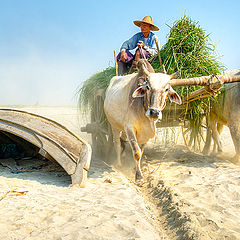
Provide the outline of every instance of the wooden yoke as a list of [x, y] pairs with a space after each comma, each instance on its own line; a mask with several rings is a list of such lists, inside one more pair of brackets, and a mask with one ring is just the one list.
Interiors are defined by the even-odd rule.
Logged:
[[184, 103], [187, 103], [200, 99], [212, 96], [216, 97], [220, 92], [220, 88], [223, 86], [223, 82], [216, 76], [218, 75], [211, 75], [206, 85], [202, 88], [193, 92], [189, 95], [184, 98]]

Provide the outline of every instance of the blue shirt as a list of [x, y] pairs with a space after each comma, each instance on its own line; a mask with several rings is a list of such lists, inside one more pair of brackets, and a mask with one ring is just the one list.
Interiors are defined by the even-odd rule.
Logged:
[[142, 32], [140, 32], [136, 34], [128, 40], [123, 43], [120, 49], [121, 52], [123, 49], [128, 50], [132, 50], [136, 48], [139, 41], [143, 41], [145, 45], [146, 45], [144, 49], [153, 54], [157, 53], [156, 45], [154, 39], [157, 38], [155, 34], [154, 33], [150, 31], [147, 39], [145, 39]]

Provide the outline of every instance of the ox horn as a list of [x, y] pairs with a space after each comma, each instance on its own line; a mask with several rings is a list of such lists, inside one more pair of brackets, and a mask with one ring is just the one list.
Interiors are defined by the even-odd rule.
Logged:
[[172, 87], [177, 86], [186, 86], [197, 85], [204, 86], [209, 85], [213, 83], [218, 83], [220, 82], [221, 84], [235, 82], [240, 82], [240, 70], [238, 73], [233, 75], [231, 74], [215, 75], [211, 75], [207, 76], [197, 77], [186, 79], [173, 79], [169, 82]]

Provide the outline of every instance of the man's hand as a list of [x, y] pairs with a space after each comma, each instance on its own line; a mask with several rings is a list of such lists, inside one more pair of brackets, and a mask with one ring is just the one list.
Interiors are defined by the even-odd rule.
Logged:
[[123, 63], [124, 62], [127, 60], [127, 54], [125, 50], [122, 50], [121, 53], [120, 59]]
[[137, 44], [138, 48], [142, 48], [146, 45], [142, 42], [144, 41], [139, 41]]

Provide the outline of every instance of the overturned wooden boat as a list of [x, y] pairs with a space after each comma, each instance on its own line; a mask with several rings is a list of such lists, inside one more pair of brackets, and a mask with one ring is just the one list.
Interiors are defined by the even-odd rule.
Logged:
[[54, 160], [63, 167], [64, 170], [71, 176], [72, 184], [77, 184], [84, 188], [87, 178], [87, 173], [89, 169], [91, 158], [91, 147], [87, 142], [70, 131], [65, 127], [57, 122], [42, 116], [24, 111], [12, 109], [0, 108], [0, 132], [11, 138], [23, 139], [23, 142], [27, 142], [35, 146], [40, 155], [50, 160]]

